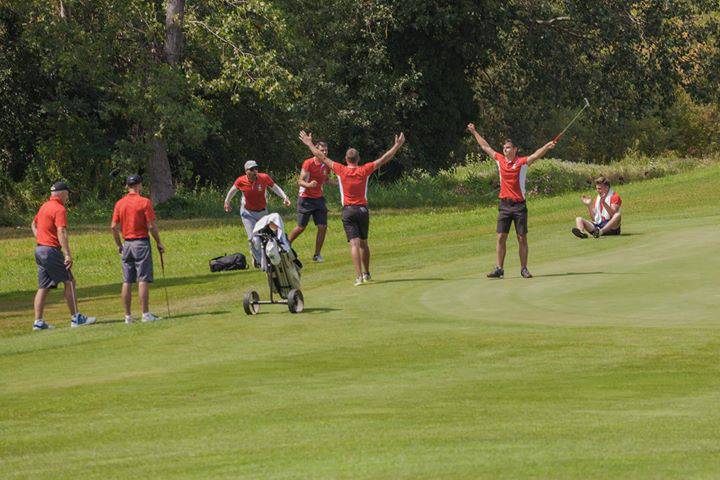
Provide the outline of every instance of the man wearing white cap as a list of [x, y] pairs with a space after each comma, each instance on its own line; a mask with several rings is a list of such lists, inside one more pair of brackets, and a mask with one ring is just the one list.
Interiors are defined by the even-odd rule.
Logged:
[[228, 192], [225, 199], [224, 206], [226, 212], [232, 212], [231, 200], [238, 191], [242, 191], [242, 196], [240, 212], [241, 218], [246, 231], [255, 266], [260, 264], [261, 257], [260, 252], [252, 243], [253, 229], [258, 220], [268, 214], [267, 207], [266, 189], [270, 189], [282, 199], [285, 206], [290, 206], [291, 202], [283, 190], [267, 174], [259, 172], [257, 162], [249, 159], [244, 166], [246, 174], [237, 178], [233, 185]]

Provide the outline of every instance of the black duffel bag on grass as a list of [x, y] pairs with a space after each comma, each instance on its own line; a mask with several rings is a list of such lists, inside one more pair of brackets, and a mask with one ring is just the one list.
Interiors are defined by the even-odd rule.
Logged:
[[236, 254], [226, 255], [214, 258], [209, 261], [210, 271], [213, 272], [248, 269], [248, 267], [245, 256], [241, 253], [234, 253]]

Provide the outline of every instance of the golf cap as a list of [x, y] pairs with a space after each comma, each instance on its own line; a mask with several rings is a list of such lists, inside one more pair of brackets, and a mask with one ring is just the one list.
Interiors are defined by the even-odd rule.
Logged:
[[50, 190], [51, 192], [70, 191], [69, 186], [64, 182], [61, 181], [57, 182], [52, 185]]
[[133, 186], [142, 183], [142, 178], [141, 176], [137, 174], [133, 174], [133, 175], [128, 176], [126, 180], [126, 185], [129, 186]]
[[258, 166], [257, 162], [253, 160], [248, 160], [250, 161], [246, 161], [244, 165], [245, 170], [248, 170], [254, 168], [258, 168]]

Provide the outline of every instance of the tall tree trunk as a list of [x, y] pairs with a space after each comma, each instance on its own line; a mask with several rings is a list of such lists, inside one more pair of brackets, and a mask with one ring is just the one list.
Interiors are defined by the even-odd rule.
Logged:
[[178, 62], [182, 53], [183, 41], [183, 34], [182, 29], [183, 25], [185, 0], [168, 0], [166, 7], [166, 32], [164, 49], [165, 53], [165, 60], [172, 65], [176, 65]]
[[[156, 205], [166, 201], [176, 195], [172, 180], [172, 176], [167, 153], [167, 143], [161, 136], [155, 135], [152, 139], [153, 154], [149, 160], [149, 168], [151, 183], [151, 199]], [[164, 51], [164, 60], [171, 65], [177, 65], [182, 54], [183, 36], [182, 28], [184, 15], [185, 0], [167, 0], [166, 7], [166, 18], [165, 25], [166, 29]]]
[[149, 171], [151, 182], [151, 199], [154, 205], [160, 204], [172, 198], [175, 194], [175, 189], [172, 180], [172, 176], [167, 154], [167, 145], [164, 139], [157, 135], [150, 140], [153, 148], [153, 154], [149, 161]]

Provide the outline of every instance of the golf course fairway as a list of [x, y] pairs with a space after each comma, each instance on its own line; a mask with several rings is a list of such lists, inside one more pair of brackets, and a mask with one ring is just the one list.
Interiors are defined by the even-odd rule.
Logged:
[[157, 260], [151, 300], [153, 313], [166, 316], [163, 286], [167, 286], [172, 318], [151, 324], [124, 325], [120, 300], [120, 264], [108, 226], [69, 226], [81, 312], [100, 318], [95, 326], [72, 329], [60, 292], [52, 292], [45, 319], [58, 329], [32, 333], [32, 300], [37, 284], [30, 229], [3, 231], [0, 249], [0, 477], [20, 479], [217, 478], [717, 478], [720, 474], [720, 166], [710, 166], [679, 175], [616, 187], [623, 199], [623, 236], [580, 240], [569, 234], [576, 216], [588, 214], [577, 193], [529, 201], [530, 270], [536, 278], [521, 279], [514, 231], [509, 238], [505, 280], [485, 279], [494, 263], [496, 209], [371, 212], [372, 283], [357, 287], [338, 215], [331, 216], [323, 265], [310, 262], [315, 231], [311, 225], [294, 246], [305, 263], [303, 277], [306, 312], [292, 316], [284, 305], [262, 306], [259, 316], [244, 315], [241, 295], [252, 287], [265, 299], [268, 293], [264, 275], [256, 270], [210, 274], [207, 262], [212, 256], [247, 250], [237, 214], [225, 220], [161, 221], [167, 280], [162, 280]]

